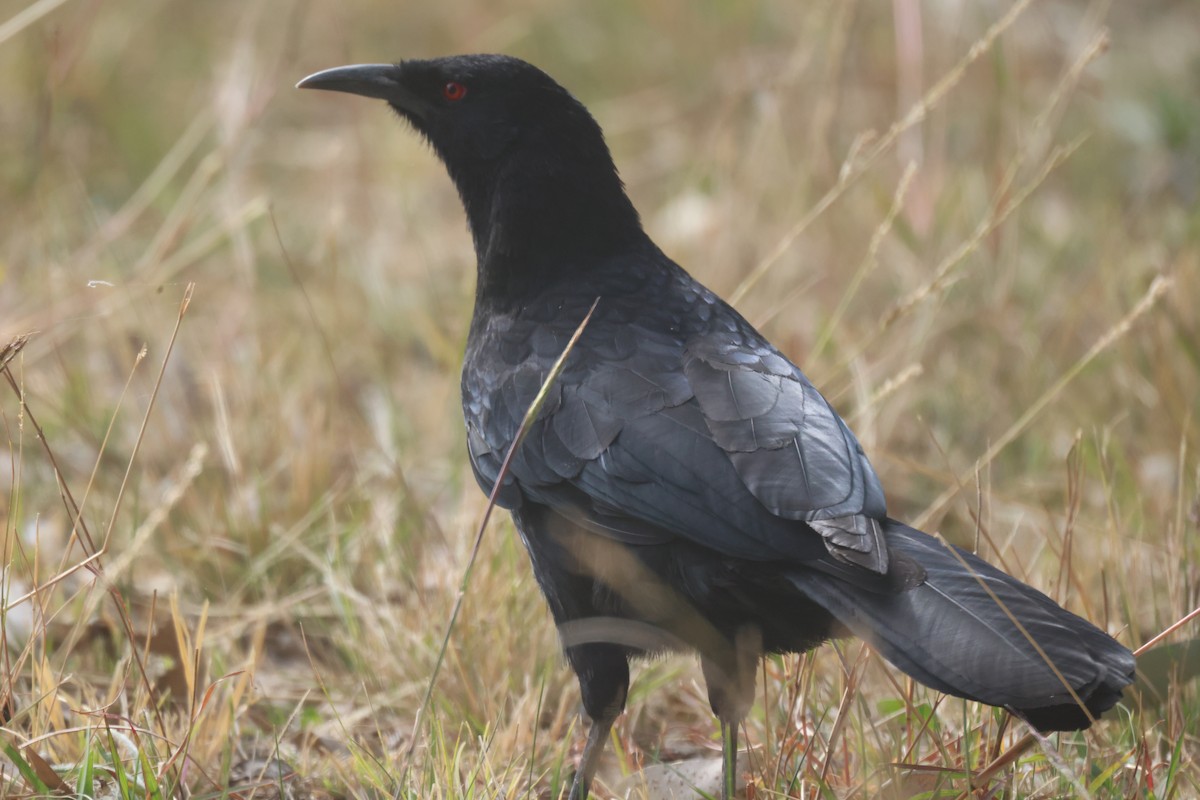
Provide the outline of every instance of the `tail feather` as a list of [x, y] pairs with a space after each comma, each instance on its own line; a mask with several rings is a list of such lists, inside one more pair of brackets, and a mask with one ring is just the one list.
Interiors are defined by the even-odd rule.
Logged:
[[897, 593], [869, 591], [826, 573], [796, 578], [797, 587], [827, 609], [854, 634], [870, 642], [890, 662], [920, 682], [948, 694], [1007, 708], [1043, 731], [1083, 729], [1120, 699], [1124, 687], [1132, 682], [1136, 665], [1132, 652], [1087, 621], [1063, 609], [1051, 599], [960, 548], [953, 549], [927, 534], [889, 520], [884, 529], [891, 555], [901, 561], [910, 560], [925, 568], [925, 580], [916, 586]]

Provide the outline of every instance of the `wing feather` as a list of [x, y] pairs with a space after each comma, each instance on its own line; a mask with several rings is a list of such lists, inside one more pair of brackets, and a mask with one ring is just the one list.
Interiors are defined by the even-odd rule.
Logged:
[[[597, 528], [645, 538], [645, 523], [726, 554], [747, 558], [817, 558], [826, 551], [846, 562], [882, 574], [887, 572], [887, 546], [878, 521], [887, 517], [883, 491], [856, 438], [806, 377], [748, 326], [729, 325], [686, 336], [643, 328], [627, 322], [605, 332], [602, 318], [592, 336], [585, 333], [527, 440], [526, 453], [514, 461], [513, 474], [523, 492], [553, 507], [586, 505], [575, 512], [596, 517]], [[478, 421], [470, 430], [470, 451], [482, 485], [499, 473], [499, 460], [545, 376], [544, 362], [566, 340], [542, 323], [522, 337], [506, 327], [505, 337], [530, 343], [508, 349], [530, 354], [526, 361], [504, 372], [485, 400], [464, 398], [464, 409]]]

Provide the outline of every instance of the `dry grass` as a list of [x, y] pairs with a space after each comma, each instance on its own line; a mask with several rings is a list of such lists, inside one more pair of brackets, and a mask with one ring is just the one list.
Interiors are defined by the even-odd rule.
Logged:
[[[486, 534], [432, 699], [414, 740], [414, 726], [485, 505], [465, 465], [456, 379], [470, 308], [474, 264], [456, 195], [432, 154], [376, 103], [291, 91], [306, 72], [342, 63], [467, 51], [507, 51], [537, 62], [577, 92], [599, 117], [649, 229], [670, 254], [737, 305], [800, 364], [855, 426], [887, 486], [892, 512], [981, 551], [1137, 648], [1200, 605], [1200, 43], [1195, 3], [790, 3], [553, 4], [546, 1], [328, 4], [166, 0], [154, 4], [0, 1], [0, 343], [30, 333], [1, 356], [0, 416], [7, 453], [3, 475], [3, 793], [57, 790], [108, 796], [558, 797], [581, 745], [577, 695], [519, 543], [499, 514]], [[1188, 796], [1200, 795], [1196, 623], [1190, 621], [1146, 654], [1151, 687], [1091, 733], [1054, 737], [980, 775], [1026, 733], [998, 713], [915, 687], [853, 642], [763, 664], [759, 701], [745, 729], [751, 797]], [[683, 657], [640, 666], [604, 772], [611, 787], [643, 765], [715, 754], [718, 745], [695, 663]]]

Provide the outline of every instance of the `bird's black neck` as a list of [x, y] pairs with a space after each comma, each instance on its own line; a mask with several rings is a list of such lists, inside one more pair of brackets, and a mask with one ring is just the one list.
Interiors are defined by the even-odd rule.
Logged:
[[466, 210], [478, 261], [477, 299], [491, 305], [515, 305], [551, 284], [577, 279], [614, 256], [636, 249], [647, 242], [637, 212], [627, 196], [606, 149], [598, 153], [576, 153], [570, 158], [547, 158], [533, 152], [518, 153], [487, 171], [476, 166], [453, 175]]

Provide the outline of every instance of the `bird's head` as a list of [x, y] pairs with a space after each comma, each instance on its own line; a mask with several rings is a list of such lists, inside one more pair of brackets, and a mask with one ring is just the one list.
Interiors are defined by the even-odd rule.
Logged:
[[577, 148], [604, 142], [600, 130], [583, 105], [544, 72], [520, 59], [501, 55], [464, 55], [424, 60], [408, 60], [393, 64], [364, 64], [327, 69], [302, 79], [297, 87], [345, 92], [384, 100], [426, 137], [451, 170], [467, 164], [499, 160], [513, 147], [543, 144], [555, 137]]
[[582, 248], [618, 241], [617, 227], [640, 231], [637, 215], [626, 196], [599, 126], [581, 102], [541, 70], [519, 59], [501, 55], [464, 55], [422, 60], [408, 60], [393, 64], [363, 64], [326, 69], [302, 79], [297, 87], [351, 93], [384, 100], [426, 138], [446, 166], [463, 199], [480, 259], [526, 248], [521, 236], [536, 236], [540, 251], [550, 253], [556, 239]]

